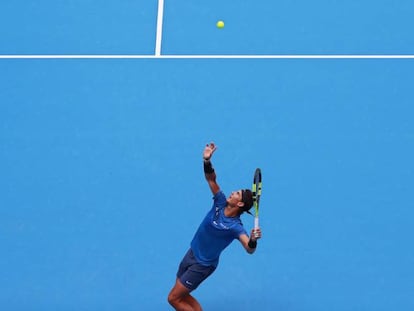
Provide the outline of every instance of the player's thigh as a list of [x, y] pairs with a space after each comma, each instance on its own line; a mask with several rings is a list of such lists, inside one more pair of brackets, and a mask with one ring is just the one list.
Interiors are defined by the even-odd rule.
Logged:
[[187, 270], [180, 276], [178, 278], [182, 285], [186, 287], [191, 291], [195, 290], [198, 286], [214, 272], [215, 268], [214, 266], [206, 266], [196, 263], [194, 263], [190, 266], [189, 266]]

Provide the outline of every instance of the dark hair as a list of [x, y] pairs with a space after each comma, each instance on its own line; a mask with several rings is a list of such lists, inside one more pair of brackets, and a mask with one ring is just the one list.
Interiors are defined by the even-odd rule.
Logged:
[[243, 208], [242, 206], [243, 212], [248, 212], [253, 205], [253, 196], [252, 191], [248, 189], [244, 189], [243, 191], [242, 189], [242, 201], [244, 204]]

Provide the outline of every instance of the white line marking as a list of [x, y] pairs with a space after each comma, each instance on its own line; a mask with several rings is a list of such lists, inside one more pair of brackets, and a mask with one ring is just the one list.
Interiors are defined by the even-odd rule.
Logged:
[[414, 55], [335, 55], [118, 55], [84, 54], [85, 55], [77, 54], [69, 55], [58, 54], [42, 55], [38, 54], [28, 55], [15, 55], [12, 54], [8, 55], [0, 55], [0, 59], [414, 59]]
[[160, 56], [161, 54], [162, 33], [163, 27], [163, 18], [164, 4], [164, 0], [159, 0], [158, 3], [157, 25], [156, 39], [155, 56]]

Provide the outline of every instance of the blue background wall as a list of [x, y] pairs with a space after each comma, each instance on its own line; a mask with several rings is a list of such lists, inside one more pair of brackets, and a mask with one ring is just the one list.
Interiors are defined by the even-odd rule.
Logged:
[[[255, 255], [249, 257], [236, 241], [223, 253], [219, 269], [194, 293], [206, 310], [408, 310], [414, 307], [413, 195], [414, 141], [412, 76], [413, 60], [213, 60], [169, 59], [113, 60], [29, 60], [1, 59], [0, 64], [0, 306], [8, 310], [170, 310], [165, 298], [175, 279], [176, 269], [201, 219], [211, 206], [211, 195], [202, 175], [201, 155], [205, 143], [213, 140], [219, 145], [214, 160], [219, 183], [226, 192], [249, 186], [255, 167], [262, 167], [264, 177], [261, 223], [264, 236]], [[265, 2], [261, 7], [249, 0], [237, 7], [216, 1], [200, 4], [166, 1], [163, 52], [168, 54], [251, 53], [412, 53], [406, 18], [413, 6], [404, 1], [383, 11], [384, 2], [345, 5], [318, 1], [311, 7], [301, 2]], [[154, 54], [156, 3], [123, 2], [102, 5], [75, 1], [63, 3], [3, 2], [0, 53], [121, 53]], [[284, 25], [296, 18], [295, 27], [279, 27], [280, 21], [272, 16], [285, 8]], [[325, 28], [321, 16], [338, 21], [336, 27]], [[299, 31], [312, 22], [315, 30], [311, 36]], [[352, 34], [343, 42], [333, 40], [344, 30]], [[372, 28], [361, 30], [355, 23], [371, 20]], [[218, 31], [214, 26], [217, 19], [225, 19], [226, 28]], [[343, 27], [334, 13], [347, 12]], [[253, 225], [253, 218], [242, 216], [247, 229]], [[381, 28], [383, 32], [373, 43], [372, 33]], [[248, 26], [248, 16], [259, 23]], [[105, 22], [101, 16], [111, 17], [112, 23]], [[364, 20], [361, 12], [372, 13]], [[381, 13], [394, 20], [380, 19]]]

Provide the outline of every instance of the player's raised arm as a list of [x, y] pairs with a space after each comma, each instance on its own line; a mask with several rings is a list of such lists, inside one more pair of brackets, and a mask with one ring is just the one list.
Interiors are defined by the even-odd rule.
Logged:
[[214, 195], [218, 192], [219, 192], [220, 188], [216, 181], [216, 175], [213, 167], [211, 162], [211, 158], [213, 154], [217, 148], [213, 142], [210, 142], [212, 143], [206, 145], [204, 149], [203, 156], [203, 161], [205, 177], [211, 190]]

